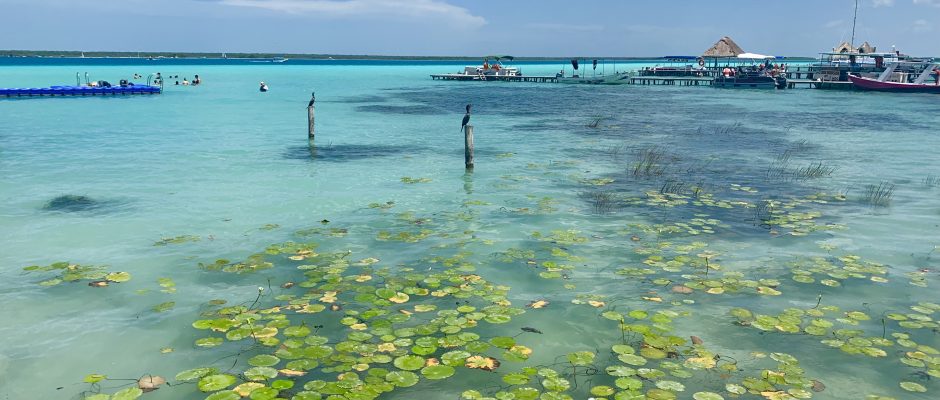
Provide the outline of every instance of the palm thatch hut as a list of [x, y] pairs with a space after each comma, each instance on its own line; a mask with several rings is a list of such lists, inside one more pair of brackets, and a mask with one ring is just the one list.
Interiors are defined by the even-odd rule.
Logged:
[[848, 42], [843, 42], [837, 46], [833, 48], [833, 52], [836, 53], [852, 53], [856, 52], [856, 48], [855, 50], [852, 45]]
[[876, 52], [876, 48], [872, 46], [866, 41], [857, 49], [859, 53], [872, 53]]
[[727, 35], [719, 40], [710, 48], [703, 53], [703, 57], [735, 57], [746, 52]]

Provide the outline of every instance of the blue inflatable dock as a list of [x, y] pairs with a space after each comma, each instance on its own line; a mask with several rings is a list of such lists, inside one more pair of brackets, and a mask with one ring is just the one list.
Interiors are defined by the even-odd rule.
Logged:
[[125, 86], [96, 87], [86, 86], [53, 86], [46, 88], [0, 88], [0, 98], [5, 97], [59, 96], [105, 96], [128, 95], [158, 94], [162, 93], [162, 88], [158, 86], [138, 84], [129, 84]]

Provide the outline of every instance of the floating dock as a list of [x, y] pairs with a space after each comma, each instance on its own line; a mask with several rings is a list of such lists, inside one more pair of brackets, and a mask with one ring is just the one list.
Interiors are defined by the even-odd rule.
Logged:
[[162, 88], [159, 86], [145, 85], [130, 85], [126, 86], [97, 87], [81, 86], [53, 86], [46, 88], [0, 88], [0, 97], [26, 97], [47, 96], [51, 97], [58, 96], [64, 97], [68, 96], [72, 97], [77, 96], [106, 96], [129, 95], [149, 95], [162, 93]]

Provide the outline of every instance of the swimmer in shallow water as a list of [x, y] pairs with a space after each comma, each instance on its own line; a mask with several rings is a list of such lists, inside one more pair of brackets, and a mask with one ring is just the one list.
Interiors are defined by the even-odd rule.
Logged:
[[269, 88], [268, 87], [262, 80], [260, 83], [259, 91], [262, 92], [267, 92]]

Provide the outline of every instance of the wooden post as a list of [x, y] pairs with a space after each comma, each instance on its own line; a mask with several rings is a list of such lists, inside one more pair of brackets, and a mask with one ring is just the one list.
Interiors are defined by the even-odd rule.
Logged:
[[308, 115], [308, 138], [311, 143], [314, 141], [315, 135], [315, 105], [311, 105], [307, 107]]
[[466, 169], [471, 170], [474, 168], [474, 158], [473, 129], [473, 125], [466, 125], [464, 130], [465, 136], [465, 165]]

